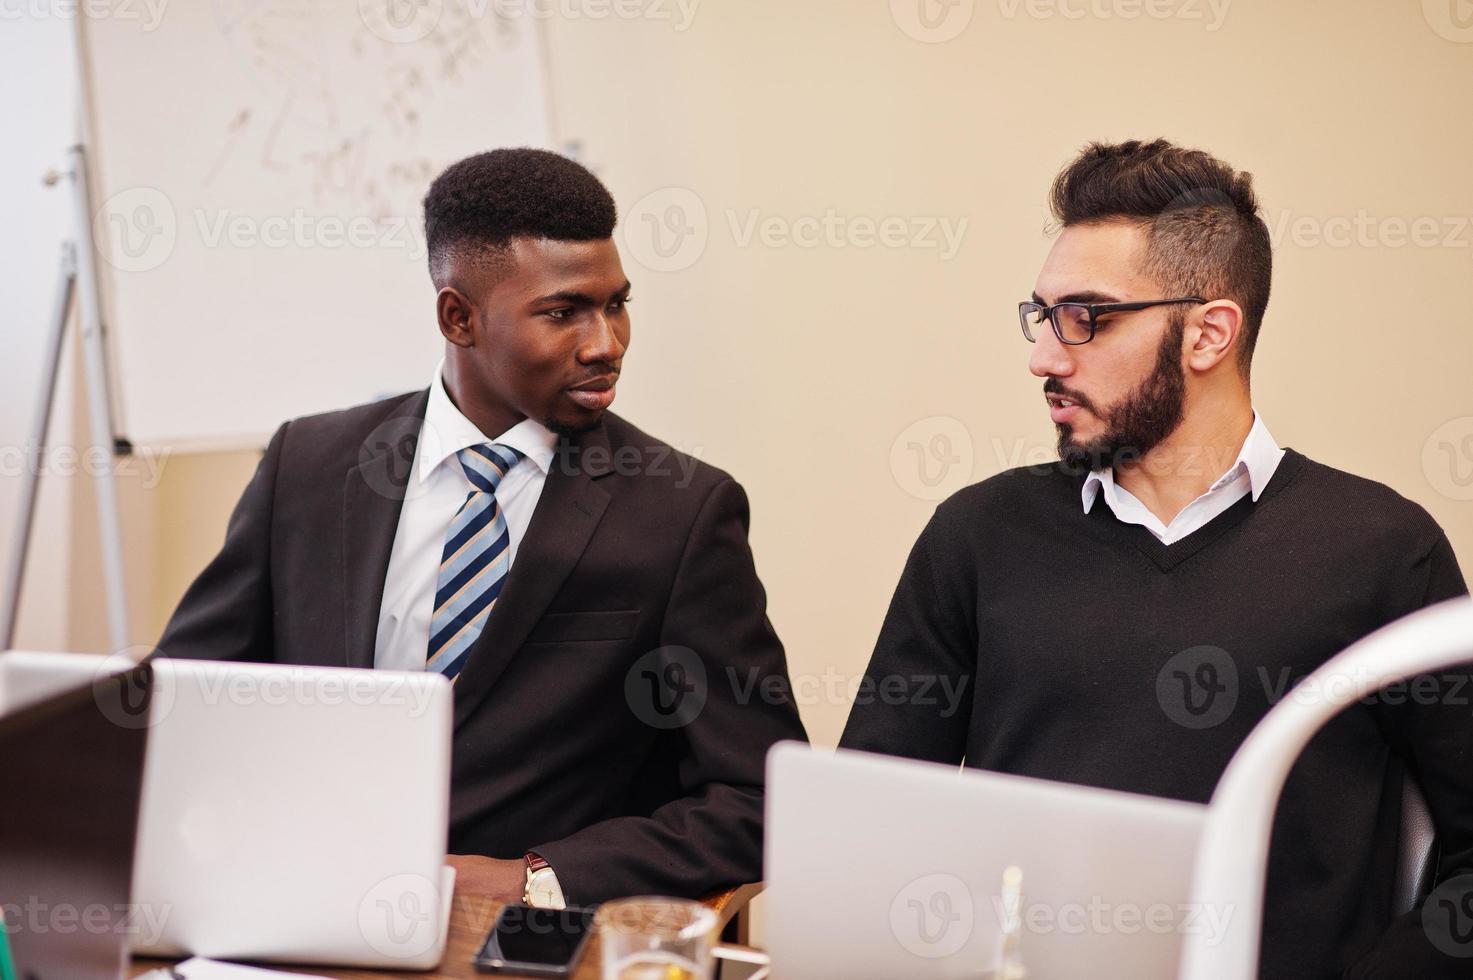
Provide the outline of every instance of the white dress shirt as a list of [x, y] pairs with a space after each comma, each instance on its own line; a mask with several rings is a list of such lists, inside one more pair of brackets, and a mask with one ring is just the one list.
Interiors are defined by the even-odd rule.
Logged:
[[1088, 514], [1101, 493], [1114, 514], [1121, 522], [1143, 526], [1164, 544], [1170, 545], [1204, 526], [1249, 493], [1255, 503], [1267, 485], [1285, 453], [1277, 444], [1255, 411], [1254, 422], [1234, 463], [1201, 495], [1180, 511], [1169, 524], [1165, 524], [1138, 499], [1115, 481], [1113, 468], [1094, 469], [1086, 479], [1082, 489], [1083, 511]]
[[455, 454], [473, 444], [494, 442], [520, 450], [523, 455], [499, 483], [494, 494], [506, 520], [510, 539], [508, 570], [513, 562], [543, 488], [555, 450], [557, 435], [530, 418], [491, 439], [486, 436], [451, 402], [440, 375], [443, 364], [436, 369], [388, 565], [376, 636], [375, 668], [424, 671], [439, 568], [448, 527], [472, 488]]

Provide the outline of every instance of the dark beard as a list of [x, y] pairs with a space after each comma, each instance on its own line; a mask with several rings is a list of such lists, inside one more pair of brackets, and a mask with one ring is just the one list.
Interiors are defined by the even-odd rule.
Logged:
[[603, 422], [603, 415], [601, 411], [596, 418], [589, 422], [573, 425], [559, 422], [551, 417], [545, 418], [541, 423], [549, 430], [561, 437], [570, 438], [598, 427]]
[[1140, 459], [1174, 432], [1180, 424], [1184, 415], [1185, 377], [1180, 361], [1186, 316], [1173, 317], [1158, 349], [1156, 362], [1151, 374], [1116, 406], [1098, 413], [1107, 426], [1104, 434], [1086, 443], [1075, 441], [1070, 424], [1059, 424], [1058, 454], [1070, 473], [1082, 473]]

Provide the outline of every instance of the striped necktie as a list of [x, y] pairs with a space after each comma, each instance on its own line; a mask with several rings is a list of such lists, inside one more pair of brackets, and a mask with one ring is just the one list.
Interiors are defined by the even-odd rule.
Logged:
[[510, 541], [507, 524], [495, 497], [495, 489], [522, 454], [511, 447], [490, 443], [470, 446], [456, 454], [472, 488], [450, 523], [438, 575], [425, 669], [440, 672], [453, 681], [458, 676], [476, 639], [482, 633], [509, 569]]

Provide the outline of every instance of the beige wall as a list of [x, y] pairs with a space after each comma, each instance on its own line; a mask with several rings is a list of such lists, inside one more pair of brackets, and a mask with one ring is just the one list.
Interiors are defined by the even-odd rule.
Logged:
[[[706, 247], [690, 266], [667, 273], [643, 269], [649, 238], [620, 238], [634, 284], [635, 339], [618, 408], [644, 426], [736, 473], [753, 496], [753, 544], [795, 675], [861, 672], [908, 548], [934, 507], [903, 444], [892, 467], [892, 445], [949, 437], [958, 461], [942, 487], [981, 478], [1050, 450], [1054, 438], [1012, 309], [1029, 292], [1046, 251], [1044, 195], [1053, 174], [1086, 139], [1161, 136], [1207, 148], [1256, 175], [1271, 226], [1290, 224], [1277, 249], [1276, 286], [1256, 359], [1255, 400], [1278, 439], [1321, 460], [1386, 482], [1429, 509], [1448, 531], [1465, 563], [1473, 563], [1473, 503], [1448, 496], [1448, 470], [1423, 469], [1423, 447], [1444, 422], [1473, 436], [1473, 338], [1468, 312], [1473, 306], [1473, 187], [1466, 176], [1473, 135], [1460, 121], [1473, 77], [1473, 45], [1444, 40], [1413, 4], [1235, 2], [1215, 31], [1207, 4], [1193, 4], [1209, 21], [1030, 17], [1027, 6], [980, 2], [954, 40], [922, 44], [900, 29], [891, 3], [703, 3], [685, 33], [661, 21], [559, 21], [552, 36], [562, 130], [581, 139], [625, 210], [653, 192], [656, 210], [692, 197], [661, 188], [687, 188], [705, 210]], [[755, 210], [784, 226], [808, 215], [967, 221], [961, 250], [948, 261], [937, 248], [742, 246], [738, 233]], [[1434, 218], [1451, 247], [1396, 246], [1395, 224], [1377, 225], [1368, 248], [1312, 244], [1363, 211], [1378, 218]], [[803, 709], [816, 741], [836, 740], [848, 705], [824, 698]], [[624, 235], [649, 228], [626, 215]]]
[[[1473, 189], [1466, 166], [1473, 153], [1464, 97], [1473, 82], [1473, 46], [1435, 31], [1436, 4], [1237, 1], [1220, 18], [1206, 2], [1149, 4], [1203, 18], [1064, 16], [1100, 8], [1122, 15], [1148, 8], [1125, 0], [958, 4], [946, 9], [971, 18], [953, 39], [925, 44], [904, 32], [915, 4], [705, 0], [683, 32], [674, 0], [642, 8], [674, 19], [566, 18], [548, 24], [559, 122], [628, 210], [620, 240], [634, 288], [635, 338], [617, 408], [630, 420], [736, 474], [752, 496], [752, 541], [794, 675], [817, 685], [803, 713], [817, 742], [837, 740], [848, 701], [822, 696], [825, 675], [852, 680], [862, 671], [906, 552], [941, 492], [1048, 453], [1053, 438], [1014, 315], [1046, 252], [1044, 193], [1054, 172], [1086, 139], [1164, 136], [1209, 149], [1255, 174], [1277, 242], [1276, 284], [1257, 358], [1254, 399], [1280, 443], [1387, 483], [1427, 508], [1448, 531], [1465, 565], [1473, 562], [1473, 508], [1450, 463], [1473, 469], [1472, 331]], [[225, 519], [255, 460], [237, 455], [172, 458], [157, 489], [127, 495], [140, 641], [153, 638], [185, 585], [220, 543]], [[889, 219], [921, 232], [932, 219], [966, 227], [954, 256], [941, 247], [862, 247], [864, 219]], [[665, 260], [652, 249], [646, 215], [661, 217], [681, 206], [695, 244]], [[830, 210], [847, 221], [838, 247], [784, 244], [783, 234]], [[912, 442], [927, 451], [945, 436], [954, 460], [935, 489], [920, 481]], [[99, 643], [77, 612], [72, 636]], [[753, 216], [768, 232], [740, 238]], [[427, 283], [423, 329], [434, 330]], [[1412, 243], [1406, 224], [1424, 222]]]

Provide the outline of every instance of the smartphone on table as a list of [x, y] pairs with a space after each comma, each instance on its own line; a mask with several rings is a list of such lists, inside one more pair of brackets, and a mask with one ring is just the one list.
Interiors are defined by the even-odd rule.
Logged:
[[482, 972], [549, 977], [572, 977], [592, 932], [594, 908], [572, 907], [560, 910], [537, 908], [520, 904], [509, 904], [501, 910], [485, 942], [472, 962]]

